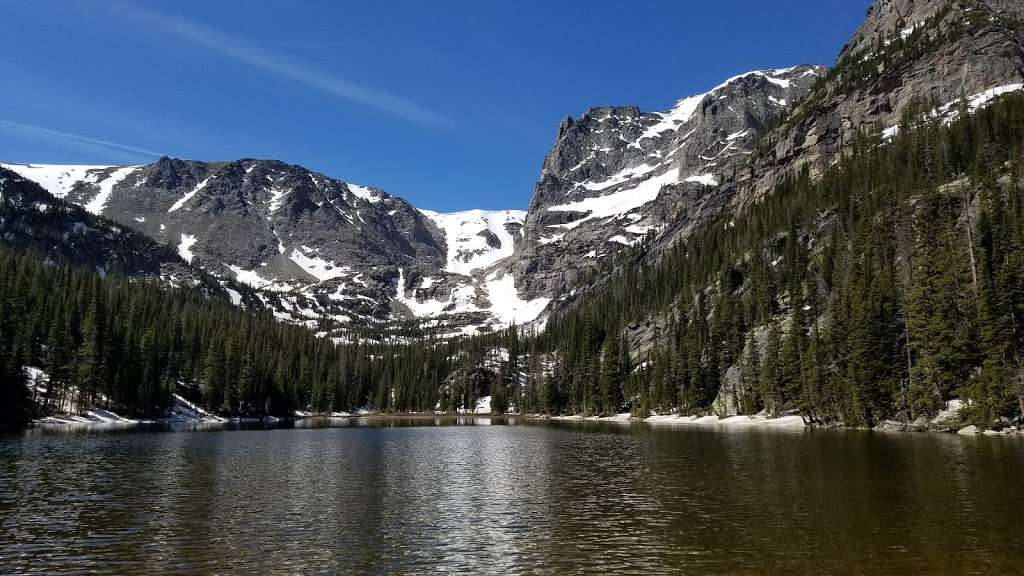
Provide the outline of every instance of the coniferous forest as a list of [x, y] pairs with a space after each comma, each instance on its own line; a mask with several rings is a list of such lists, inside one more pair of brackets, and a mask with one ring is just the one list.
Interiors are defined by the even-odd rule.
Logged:
[[[728, 211], [667, 251], [652, 251], [649, 242], [615, 261], [615, 271], [535, 334], [517, 330], [454, 340], [369, 338], [338, 342], [195, 290], [168, 288], [152, 281], [110, 277], [8, 248], [0, 248], [0, 409], [5, 422], [18, 422], [61, 409], [100, 406], [136, 416], [162, 416], [177, 393], [219, 414], [236, 416], [291, 415], [296, 409], [320, 412], [461, 410], [490, 395], [494, 412], [611, 414], [623, 411], [700, 414], [731, 404], [739, 413], [797, 413], [820, 425], [871, 426], [888, 419], [908, 422], [937, 413], [951, 398], [965, 400], [964, 420], [986, 426], [1000, 419], [1020, 418], [1024, 403], [1024, 96], [1008, 96], [972, 114], [964, 101], [954, 122], [930, 121], [931, 102], [908, 111], [898, 134], [883, 145], [880, 134], [861, 134], [847, 155], [819, 177], [797, 173], [759, 202], [743, 210]], [[46, 382], [32, 382], [36, 370], [46, 373]]]
[[3, 384], [3, 414], [9, 421], [24, 423], [30, 416], [97, 406], [143, 417], [161, 417], [172, 403], [172, 394], [179, 394], [215, 413], [233, 416], [291, 416], [296, 409], [332, 412], [368, 409], [379, 411], [420, 411], [469, 405], [491, 388], [487, 376], [472, 379], [473, 388], [441, 385], [456, 366], [483, 365], [498, 335], [477, 338], [470, 342], [421, 342], [414, 344], [342, 343], [318, 337], [309, 329], [277, 321], [269, 312], [254, 314], [195, 289], [169, 289], [156, 282], [102, 277], [92, 271], [45, 263], [33, 255], [0, 249], [0, 349], [0, 380]]
[[[963, 101], [955, 122], [925, 121], [934, 106], [926, 103], [906, 113], [899, 135], [883, 146], [879, 134], [861, 135], [849, 154], [818, 179], [799, 173], [745, 213], [724, 215], [655, 263], [639, 257], [578, 307], [550, 324], [540, 341], [562, 359], [555, 373], [557, 411], [609, 412], [621, 394], [614, 383], [626, 380], [621, 392], [634, 412], [678, 410], [688, 414], [707, 411], [730, 375], [741, 412], [796, 410], [814, 423], [872, 426], [884, 419], [912, 420], [935, 413], [951, 398], [967, 400], [966, 419], [984, 426], [997, 419], [1019, 417], [1024, 406], [1021, 315], [1024, 310], [1024, 98], [1015, 95], [972, 115]], [[609, 361], [624, 346], [631, 322], [660, 318], [660, 335], [647, 356]]]

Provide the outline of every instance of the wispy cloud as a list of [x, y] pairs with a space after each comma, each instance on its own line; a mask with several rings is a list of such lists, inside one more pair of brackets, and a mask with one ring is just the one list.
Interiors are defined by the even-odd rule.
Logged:
[[14, 121], [0, 118], [0, 129], [16, 133], [41, 136], [90, 145], [143, 156], [160, 157], [163, 153], [82, 135]]
[[293, 57], [268, 50], [237, 36], [189, 19], [150, 10], [127, 1], [115, 3], [122, 15], [200, 46], [253, 67], [302, 84], [332, 96], [375, 109], [420, 125], [436, 128], [445, 128], [451, 125], [450, 119], [426, 108], [407, 98], [356, 83]]

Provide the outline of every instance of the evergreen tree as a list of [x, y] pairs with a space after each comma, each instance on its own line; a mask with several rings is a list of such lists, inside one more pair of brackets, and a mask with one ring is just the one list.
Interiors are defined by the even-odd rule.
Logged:
[[601, 397], [600, 402], [600, 412], [607, 414], [616, 414], [622, 406], [622, 376], [620, 364], [621, 360], [616, 340], [609, 335], [602, 346], [600, 380]]

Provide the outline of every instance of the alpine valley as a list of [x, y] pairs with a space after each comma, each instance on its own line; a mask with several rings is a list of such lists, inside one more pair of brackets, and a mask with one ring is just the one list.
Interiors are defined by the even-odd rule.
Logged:
[[1017, 431], [1024, 409], [1024, 210], [1024, 5], [1018, 0], [878, 0], [832, 66], [805, 64], [741, 74], [658, 113], [627, 106], [599, 106], [560, 122], [526, 210], [433, 212], [366, 183], [359, 185], [276, 160], [203, 161], [168, 158], [138, 166], [86, 166], [3, 163], [0, 167], [0, 370], [4, 422], [22, 424], [31, 418], [168, 417], [183, 411], [214, 417], [288, 417], [313, 413], [473, 411], [652, 419], [660, 423], [726, 422], [910, 429]]

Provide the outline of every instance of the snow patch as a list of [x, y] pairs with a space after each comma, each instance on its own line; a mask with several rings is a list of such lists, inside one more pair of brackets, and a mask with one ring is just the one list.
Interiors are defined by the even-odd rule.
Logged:
[[[512, 255], [515, 248], [515, 238], [507, 229], [507, 225], [521, 225], [525, 220], [526, 212], [517, 210], [490, 211], [482, 210], [473, 210], [451, 213], [440, 213], [428, 210], [419, 210], [444, 231], [447, 247], [447, 263], [444, 271], [465, 275], [469, 275], [475, 270], [489, 267], [499, 261]], [[499, 242], [499, 247], [492, 247], [487, 240], [488, 233], [494, 236]]]
[[178, 246], [178, 253], [181, 258], [190, 264], [191, 264], [195, 254], [192, 252], [192, 248], [195, 244], [197, 240], [197, 236], [182, 233], [180, 242]]
[[34, 181], [51, 194], [59, 198], [64, 198], [74, 187], [79, 182], [91, 183], [95, 182], [98, 172], [113, 168], [113, 166], [91, 165], [58, 165], [36, 164], [9, 164], [5, 163], [0, 166], [10, 170], [29, 180]]
[[538, 239], [538, 242], [543, 245], [552, 243], [557, 242], [565, 236], [565, 232], [561, 234], [554, 234], [550, 236], [543, 236]]
[[113, 191], [113, 187], [126, 178], [126, 177], [141, 167], [137, 166], [130, 166], [122, 168], [116, 170], [98, 184], [99, 191], [95, 197], [89, 202], [83, 206], [85, 210], [95, 215], [101, 215]]
[[241, 305], [242, 301], [242, 295], [235, 290], [230, 288], [226, 288], [233, 305], [237, 306]]
[[[276, 212], [281, 206], [288, 191], [273, 186], [270, 191], [271, 193], [271, 197], [269, 201], [269, 213], [272, 214]], [[269, 221], [270, 217], [268, 214], [267, 218]]]
[[291, 289], [290, 285], [272, 280], [268, 280], [259, 275], [256, 271], [247, 271], [238, 266], [232, 265], [226, 266], [235, 274], [235, 280], [242, 283], [258, 289], [265, 289], [271, 291], [286, 291]]
[[[990, 103], [996, 98], [1005, 94], [1024, 90], [1024, 83], [1017, 83], [994, 87], [968, 97], [967, 102], [970, 112], [975, 112]], [[943, 115], [952, 112], [952, 117], [948, 118], [947, 121], [955, 120], [958, 115], [958, 111], [956, 108], [958, 102], [954, 101], [939, 108], [938, 112]]]
[[173, 394], [174, 404], [170, 410], [169, 417], [166, 419], [170, 421], [189, 422], [226, 422], [227, 419], [219, 416], [213, 415], [197, 405], [187, 400], [178, 394]]
[[370, 188], [350, 183], [346, 183], [347, 187], [352, 194], [369, 202], [374, 203], [380, 202], [384, 198]]
[[533, 321], [546, 309], [551, 300], [550, 298], [539, 298], [532, 300], [524, 300], [520, 298], [511, 274], [505, 274], [501, 279], [489, 280], [485, 285], [491, 306], [489, 311], [504, 325], [523, 324]]
[[193, 197], [201, 190], [204, 188], [212, 177], [208, 177], [199, 183], [190, 191], [177, 201], [168, 209], [168, 213], [171, 213], [181, 208]]
[[714, 175], [710, 174], [703, 174], [701, 175], [694, 175], [686, 178], [684, 181], [690, 183], [697, 183], [706, 186], [717, 186], [718, 182]]
[[554, 225], [553, 227], [572, 229], [587, 221], [594, 219], [612, 217], [626, 214], [657, 199], [664, 186], [677, 183], [679, 174], [678, 169], [672, 169], [661, 175], [652, 177], [629, 188], [614, 193], [556, 206], [548, 208], [549, 211], [560, 211], [590, 213], [583, 218], [566, 224]]
[[474, 413], [477, 414], [490, 414], [492, 411], [491, 405], [492, 401], [492, 396], [486, 396], [482, 398], [479, 398], [476, 402]]
[[[294, 249], [288, 258], [309, 274], [321, 281], [331, 280], [345, 275], [345, 271], [334, 263], [315, 256], [309, 256], [299, 249]], [[303, 246], [307, 251], [311, 251], [307, 247]]]
[[695, 416], [684, 416], [673, 414], [669, 415], [652, 415], [642, 421], [651, 424], [686, 425], [710, 425], [734, 428], [759, 427], [770, 428], [785, 428], [800, 429], [805, 428], [806, 424], [801, 416], [796, 415], [768, 418], [762, 414], [751, 416], [735, 416], [722, 418], [712, 415], [699, 417]]

